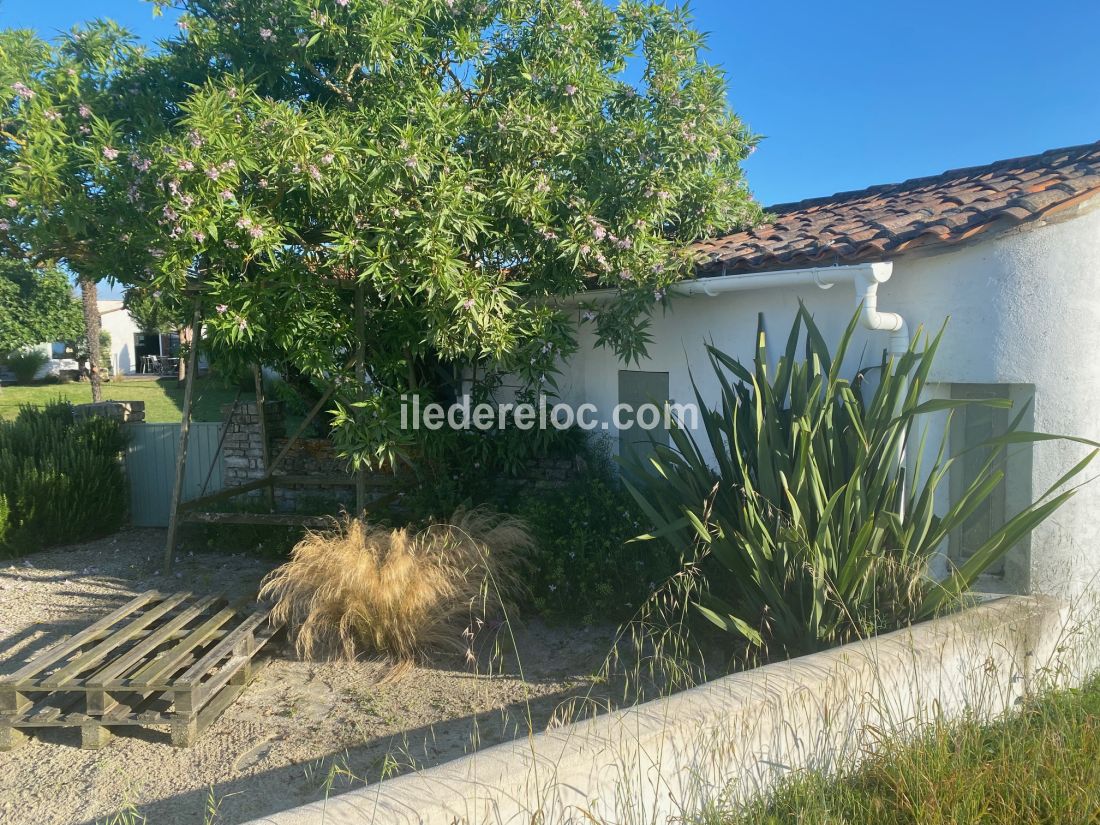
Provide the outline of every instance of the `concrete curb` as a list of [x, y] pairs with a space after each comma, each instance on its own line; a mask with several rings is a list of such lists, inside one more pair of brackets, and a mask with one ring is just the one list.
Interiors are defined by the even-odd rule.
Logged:
[[1044, 597], [1006, 597], [902, 631], [719, 679], [688, 691], [481, 751], [433, 768], [395, 778], [253, 821], [250, 825], [363, 825], [367, 823], [416, 823], [420, 825], [554, 823], [664, 823], [694, 813], [709, 802], [759, 792], [793, 769], [812, 767], [827, 770], [859, 756], [884, 732], [902, 733], [932, 719], [954, 719], [965, 713], [993, 715], [1013, 706], [1059, 654], [1070, 611], [1065, 603]]

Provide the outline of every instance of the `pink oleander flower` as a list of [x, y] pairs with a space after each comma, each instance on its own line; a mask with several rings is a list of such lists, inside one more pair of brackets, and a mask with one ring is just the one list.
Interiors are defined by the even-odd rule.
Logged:
[[335, 158], [334, 154], [330, 152], [322, 156], [321, 161], [322, 165], [333, 165]]
[[269, 183], [267, 179], [263, 177], [261, 177], [258, 182], [258, 187], [265, 189], [269, 187]]
[[606, 228], [599, 224], [596, 224], [593, 228], [593, 234], [596, 240], [603, 240], [607, 236], [607, 232]]
[[235, 196], [233, 192], [227, 189], [220, 191], [220, 197], [224, 200], [229, 201], [234, 200]]
[[264, 237], [264, 230], [260, 226], [254, 226], [249, 229], [249, 233], [252, 238], [258, 239]]
[[272, 41], [276, 38], [272, 30], [268, 28], [261, 28], [259, 31], [260, 38], [266, 41]]
[[631, 271], [623, 269], [619, 274], [620, 279], [624, 280], [632, 280], [633, 276]]
[[252, 225], [251, 219], [246, 216], [243, 216], [237, 220], [235, 224], [237, 228], [244, 229], [250, 228]]
[[551, 135], [557, 135], [559, 132], [559, 128], [556, 124], [552, 124], [548, 130]]
[[248, 323], [246, 319], [242, 318], [238, 322], [238, 327], [240, 331], [244, 331], [248, 327]]
[[60, 113], [55, 110], [50, 110], [44, 111], [44, 117], [49, 121], [53, 122], [59, 120], [61, 117]]
[[182, 171], [188, 172], [195, 170], [195, 164], [191, 161], [185, 159], [178, 164], [178, 168]]
[[404, 160], [404, 165], [409, 168], [415, 168], [418, 163], [416, 156], [409, 156]]
[[308, 171], [311, 178], [316, 181], [321, 181], [322, 175], [320, 170], [317, 166], [310, 164]]
[[189, 21], [185, 19], [178, 20], [176, 25], [181, 31], [185, 32], [189, 29], [190, 25]]
[[185, 208], [190, 208], [194, 203], [194, 197], [188, 194], [184, 194], [180, 196], [180, 201], [181, 205]]
[[193, 238], [196, 242], [201, 244], [205, 242], [206, 238], [206, 234], [200, 231], [195, 231], [191, 234]]
[[31, 100], [36, 94], [27, 86], [21, 82], [17, 82], [12, 84], [11, 88], [19, 97], [25, 100]]
[[217, 181], [220, 175], [220, 171], [215, 167], [209, 167], [205, 172], [206, 176], [211, 180]]
[[577, 93], [578, 89], [575, 85], [571, 84], [565, 85], [564, 91], [567, 96], [573, 96]]
[[708, 161], [712, 162], [716, 162], [720, 158], [721, 154], [720, 150], [717, 148], [713, 148], [707, 152], [707, 157]]
[[10, 228], [10, 222], [4, 219], [0, 219], [0, 231], [7, 232]]
[[349, 3], [349, 0], [336, 0], [337, 5], [343, 7], [347, 7]]
[[228, 309], [227, 305], [223, 304], [219, 304], [216, 306], [216, 310], [219, 315], [224, 315]]
[[104, 157], [108, 160], [115, 160], [120, 154], [118, 150], [109, 146], [107, 146], [102, 149], [102, 153]]
[[12, 197], [8, 197], [5, 201], [6, 206], [13, 209], [19, 206], [17, 199]]
[[78, 113], [80, 117], [86, 119], [90, 118], [92, 114], [92, 110], [87, 104], [81, 103], [78, 107]]
[[473, 298], [467, 298], [463, 303], [464, 309], [469, 310], [475, 306], [475, 302]]

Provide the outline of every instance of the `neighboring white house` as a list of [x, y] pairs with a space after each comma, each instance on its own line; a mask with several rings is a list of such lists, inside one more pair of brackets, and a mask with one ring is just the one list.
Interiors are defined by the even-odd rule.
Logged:
[[102, 329], [109, 332], [111, 339], [110, 363], [114, 374], [135, 374], [146, 370], [151, 356], [157, 359], [173, 358], [178, 356], [181, 338], [177, 332], [143, 331], [120, 300], [100, 300], [98, 304]]
[[[112, 375], [130, 375], [147, 372], [156, 358], [164, 368], [165, 360], [177, 357], [180, 349], [180, 336], [178, 332], [143, 331], [125, 307], [123, 300], [98, 300], [102, 330], [110, 334], [109, 361]], [[75, 343], [70, 341], [43, 342], [34, 348], [42, 352], [48, 359], [35, 375], [36, 381], [52, 376], [70, 375], [75, 377], [79, 371]], [[0, 368], [0, 380], [11, 381], [15, 378], [6, 368]]]
[[[697, 244], [698, 278], [680, 285], [666, 313], [656, 312], [648, 360], [626, 367], [608, 349], [595, 347], [592, 327], [578, 311], [580, 350], [563, 368], [560, 387], [564, 402], [594, 403], [605, 417], [617, 403], [639, 403], [655, 396], [682, 402], [693, 401], [689, 367], [707, 399], [717, 399], [717, 388], [704, 354], [705, 341], [747, 362], [752, 360], [759, 313], [779, 348], [803, 299], [830, 341], [838, 338], [860, 301], [876, 298], [879, 311], [864, 319], [881, 330], [861, 329], [847, 365], [849, 374], [878, 363], [885, 348], [906, 343], [919, 327], [935, 331], [950, 317], [932, 377], [939, 396], [1007, 396], [1018, 402], [1035, 397], [1025, 428], [1100, 440], [1100, 149], [1094, 144], [770, 208], [772, 223]], [[1075, 595], [1100, 572], [1100, 484], [1099, 480], [1084, 489], [1007, 559], [991, 589]], [[989, 522], [1001, 522], [1056, 480], [1088, 450], [1077, 443], [1059, 442], [1014, 449], [1007, 460], [1005, 489], [992, 499]], [[950, 433], [952, 451], [993, 431], [999, 423], [986, 407], [976, 407]], [[957, 537], [944, 552], [965, 556], [965, 540]], [[943, 416], [927, 421], [933, 436], [945, 426]], [[613, 420], [606, 419], [608, 433], [618, 437]], [[920, 433], [915, 432], [909, 455], [915, 453]]]

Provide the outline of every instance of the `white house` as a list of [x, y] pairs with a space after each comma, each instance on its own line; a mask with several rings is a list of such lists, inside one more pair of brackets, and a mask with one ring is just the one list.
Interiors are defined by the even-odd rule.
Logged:
[[[604, 415], [619, 403], [638, 403], [656, 395], [679, 402], [692, 401], [689, 366], [708, 397], [718, 395], [703, 349], [706, 341], [745, 361], [752, 361], [758, 313], [763, 313], [769, 332], [785, 338], [801, 298], [829, 340], [836, 340], [861, 301], [878, 302], [860, 331], [847, 366], [852, 376], [860, 365], [877, 364], [884, 348], [904, 344], [919, 326], [934, 330], [950, 318], [932, 377], [940, 396], [1007, 396], [1018, 402], [1035, 397], [1027, 428], [1100, 440], [1100, 151], [1099, 142], [771, 208], [772, 223], [695, 244], [699, 277], [680, 285], [666, 313], [655, 314], [648, 360], [626, 367], [608, 349], [595, 347], [591, 324], [580, 323], [580, 351], [565, 365], [560, 385], [564, 402], [595, 404]], [[1100, 571], [1100, 481], [1087, 486], [1006, 560], [993, 587], [1009, 591], [1075, 595]], [[1050, 442], [1013, 451], [1007, 459], [1006, 484], [990, 507], [989, 520], [1002, 521], [1055, 481], [1088, 450], [1076, 443]], [[952, 450], [998, 426], [987, 408], [974, 407], [973, 417], [950, 432]], [[606, 421], [608, 432], [617, 435], [613, 421]], [[927, 422], [942, 432], [943, 420]], [[947, 553], [966, 553], [953, 545]]]
[[158, 359], [178, 357], [180, 342], [179, 332], [146, 331], [141, 329], [124, 305], [123, 300], [99, 300], [98, 304], [102, 329], [108, 332], [111, 338], [110, 361], [113, 374], [133, 374], [146, 371], [151, 357]]

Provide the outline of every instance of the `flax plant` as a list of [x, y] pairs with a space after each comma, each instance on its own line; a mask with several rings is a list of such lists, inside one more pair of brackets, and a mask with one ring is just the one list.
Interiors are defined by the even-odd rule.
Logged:
[[[946, 428], [929, 467], [925, 433], [911, 452], [912, 461], [901, 461], [903, 448], [923, 416], [952, 413], [969, 404], [1008, 406], [1006, 399], [968, 400], [928, 398], [929, 375], [945, 329], [931, 336], [919, 330], [901, 357], [883, 356], [878, 386], [865, 397], [866, 382], [841, 375], [859, 321], [856, 314], [831, 352], [807, 309], [801, 306], [774, 371], [769, 365], [767, 336], [761, 321], [753, 364], [747, 365], [710, 346], [709, 363], [720, 390], [720, 404], [710, 410], [692, 376], [702, 421], [696, 433], [674, 427], [670, 446], [656, 445], [648, 461], [626, 460], [628, 486], [655, 529], [640, 539], [657, 539], [695, 550], [692, 575], [673, 580], [673, 586], [690, 586], [689, 600], [700, 615], [737, 638], [740, 654], [752, 658], [798, 655], [925, 619], [955, 604], [983, 572], [1075, 494], [1066, 484], [1081, 474], [1097, 452], [1091, 451], [1034, 502], [1010, 518], [964, 562], [936, 582], [929, 567], [949, 537], [1006, 479], [997, 459], [1008, 447], [1063, 437], [1023, 431], [1020, 426], [1025, 410], [1017, 410], [1006, 432], [980, 446], [988, 457], [969, 485], [939, 513], [936, 495], [961, 454], [950, 454]], [[1096, 443], [1070, 438], [1096, 449]]]

